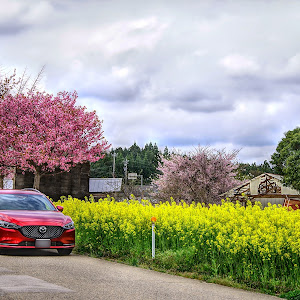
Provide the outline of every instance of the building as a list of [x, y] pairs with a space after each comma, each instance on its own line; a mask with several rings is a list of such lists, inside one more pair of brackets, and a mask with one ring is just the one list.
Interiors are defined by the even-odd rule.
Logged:
[[240, 185], [233, 188], [227, 192], [221, 195], [224, 198], [228, 198], [232, 201], [239, 201], [245, 203], [248, 199], [252, 202], [258, 201], [261, 202], [263, 207], [267, 207], [268, 203], [275, 204], [280, 204], [286, 206], [293, 206], [300, 203], [300, 192], [292, 188], [283, 185], [283, 177], [279, 175], [267, 173], [264, 173], [252, 179], [247, 181]]
[[89, 181], [89, 191], [91, 194], [94, 193], [103, 193], [120, 192], [121, 190], [122, 182], [122, 178], [90, 178]]

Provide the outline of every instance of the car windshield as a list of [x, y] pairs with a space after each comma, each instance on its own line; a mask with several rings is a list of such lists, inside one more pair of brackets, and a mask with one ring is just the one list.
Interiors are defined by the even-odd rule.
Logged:
[[0, 194], [0, 210], [30, 210], [49, 211], [53, 211], [57, 210], [55, 208], [46, 196], [42, 195], [26, 194]]

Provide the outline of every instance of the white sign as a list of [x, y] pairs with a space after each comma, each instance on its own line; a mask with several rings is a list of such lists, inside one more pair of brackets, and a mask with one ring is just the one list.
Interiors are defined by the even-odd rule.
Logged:
[[11, 179], [6, 179], [6, 177], [3, 181], [3, 189], [13, 189], [13, 180]]
[[136, 180], [137, 178], [137, 173], [128, 173], [128, 179], [131, 180]]

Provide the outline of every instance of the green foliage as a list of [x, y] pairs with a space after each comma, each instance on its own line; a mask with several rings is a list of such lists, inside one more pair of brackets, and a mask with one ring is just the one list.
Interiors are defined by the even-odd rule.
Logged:
[[274, 173], [274, 171], [270, 164], [266, 159], [263, 164], [258, 165], [255, 163], [250, 164], [248, 163], [240, 163], [239, 166], [236, 171], [237, 173], [236, 177], [235, 178], [239, 180], [248, 180], [258, 176], [264, 173]]
[[171, 153], [169, 151], [168, 147], [165, 147], [164, 150], [163, 154], [163, 158], [168, 159], [170, 159], [171, 155]]
[[274, 166], [275, 171], [276, 173], [284, 176], [284, 184], [289, 185], [298, 190], [300, 190], [300, 128], [297, 127], [293, 130], [289, 131], [285, 133], [285, 136], [279, 143], [274, 154], [270, 157], [272, 158], [271, 162]]
[[[134, 199], [116, 203], [113, 198], [100, 199], [97, 203], [92, 198], [83, 200], [70, 197], [63, 197], [64, 213], [71, 216], [75, 224], [76, 230], [76, 247], [77, 251], [98, 256], [104, 256], [125, 261], [133, 265], [146, 264], [157, 269], [175, 272], [192, 272], [196, 278], [202, 278], [206, 280], [216, 280], [230, 284], [234, 282], [251, 288], [262, 289], [266, 292], [273, 293], [283, 293], [299, 290], [300, 286], [300, 275], [299, 271], [300, 259], [299, 240], [300, 210], [290, 211], [281, 206], [271, 205], [264, 209], [257, 205], [242, 206], [238, 203], [225, 202], [221, 205], [210, 205], [192, 204], [169, 202], [153, 205], [147, 200], [138, 201]], [[152, 260], [151, 253], [151, 219], [154, 215], [157, 219], [155, 223], [156, 245], [156, 257]], [[61, 201], [57, 201], [56, 205], [62, 205]]]
[[93, 163], [91, 163], [91, 177], [96, 178], [101, 178], [112, 177], [112, 158], [110, 154], [111, 153], [109, 153], [105, 155], [104, 158]]
[[[128, 161], [128, 173], [136, 173], [139, 175], [143, 175], [143, 180], [145, 184], [149, 184], [152, 180], [156, 178], [159, 173], [157, 169], [160, 161], [160, 157], [162, 154], [159, 150], [156, 144], [152, 144], [151, 141], [148, 145], [147, 143], [144, 148], [140, 148], [135, 142], [130, 148], [120, 148], [113, 149], [105, 155], [104, 159], [103, 159], [91, 164], [91, 177], [98, 178], [109, 178], [113, 176], [113, 154], [116, 153], [115, 164], [115, 177], [120, 178], [124, 178], [124, 161], [127, 157]], [[169, 153], [167, 147], [166, 148], [164, 154]]]
[[195, 265], [195, 255], [196, 251], [194, 247], [186, 247], [188, 248], [184, 248], [176, 250], [172, 250], [170, 249], [162, 252], [158, 252], [155, 259], [155, 264], [160, 267], [168, 270], [182, 272], [192, 271]]
[[290, 300], [300, 300], [300, 290], [293, 290], [295, 291], [291, 291], [287, 293], [282, 294], [280, 297], [283, 298]]

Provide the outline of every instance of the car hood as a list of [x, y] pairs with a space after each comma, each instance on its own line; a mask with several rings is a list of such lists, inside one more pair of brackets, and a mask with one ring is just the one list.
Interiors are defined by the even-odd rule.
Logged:
[[0, 219], [9, 222], [14, 223], [20, 226], [33, 225], [63, 226], [68, 223], [73, 220], [68, 216], [66, 216], [62, 213], [58, 211], [36, 211], [14, 210], [0, 210]]

